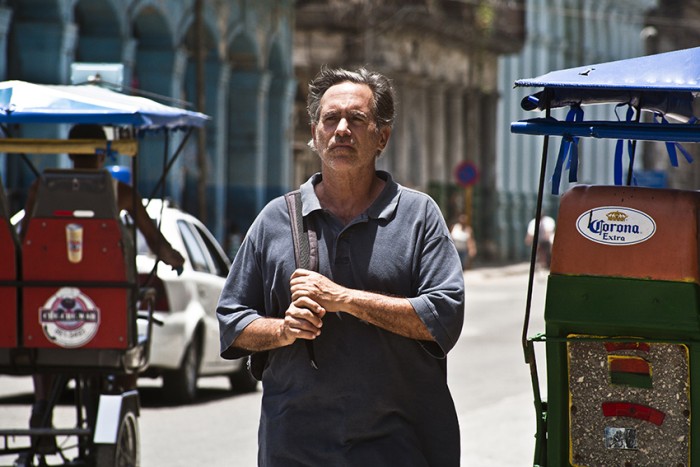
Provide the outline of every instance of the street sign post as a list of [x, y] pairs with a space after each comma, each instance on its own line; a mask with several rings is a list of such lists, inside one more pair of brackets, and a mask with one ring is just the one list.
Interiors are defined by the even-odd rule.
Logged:
[[468, 161], [463, 161], [456, 166], [454, 172], [455, 177], [458, 184], [466, 188], [472, 186], [478, 182], [479, 176], [479, 172], [478, 168], [474, 162]]
[[464, 208], [467, 219], [467, 225], [472, 226], [472, 197], [473, 185], [476, 184], [479, 178], [479, 171], [475, 163], [470, 161], [462, 161], [454, 168], [454, 175], [457, 183], [465, 189], [465, 204]]

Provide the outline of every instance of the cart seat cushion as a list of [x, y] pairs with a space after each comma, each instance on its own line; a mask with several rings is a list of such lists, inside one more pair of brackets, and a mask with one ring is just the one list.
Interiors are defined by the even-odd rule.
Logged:
[[30, 216], [40, 218], [65, 217], [71, 215], [70, 209], [79, 216], [101, 219], [118, 219], [118, 212], [116, 198], [116, 182], [107, 170], [77, 170], [46, 169], [41, 177], [34, 209]]

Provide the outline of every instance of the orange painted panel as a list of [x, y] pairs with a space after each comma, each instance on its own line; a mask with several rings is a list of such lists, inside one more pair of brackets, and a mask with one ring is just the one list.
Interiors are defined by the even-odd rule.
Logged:
[[698, 212], [700, 208], [700, 192], [632, 187], [578, 185], [562, 196], [558, 218], [550, 273], [557, 274], [620, 277], [700, 283], [700, 275], [698, 265]]

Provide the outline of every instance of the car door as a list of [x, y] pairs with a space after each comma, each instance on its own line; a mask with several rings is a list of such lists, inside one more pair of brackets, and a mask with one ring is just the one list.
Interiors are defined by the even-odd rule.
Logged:
[[192, 220], [179, 219], [177, 223], [194, 272], [193, 277], [196, 283], [197, 297], [204, 311], [205, 336], [203, 346], [202, 363], [200, 369], [202, 374], [221, 371], [222, 367], [231, 365], [219, 357], [219, 330], [215, 312], [217, 303], [227, 275], [229, 266], [228, 261], [213, 237], [204, 226]]

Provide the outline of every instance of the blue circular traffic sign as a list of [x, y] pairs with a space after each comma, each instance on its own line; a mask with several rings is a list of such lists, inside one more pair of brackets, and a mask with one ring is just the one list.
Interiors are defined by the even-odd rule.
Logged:
[[456, 166], [454, 173], [456, 179], [458, 184], [465, 187], [471, 186], [475, 184], [478, 180], [479, 176], [479, 172], [476, 164], [470, 161], [463, 161]]

